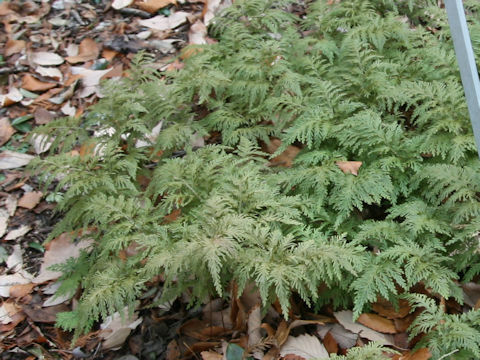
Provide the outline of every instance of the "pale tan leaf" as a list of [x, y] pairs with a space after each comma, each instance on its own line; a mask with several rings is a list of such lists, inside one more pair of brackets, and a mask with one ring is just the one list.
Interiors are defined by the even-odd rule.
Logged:
[[34, 156], [7, 150], [0, 153], [0, 170], [12, 169], [21, 167], [27, 165], [34, 157]]
[[299, 356], [307, 360], [310, 359], [328, 359], [329, 355], [325, 348], [318, 338], [314, 336], [305, 334], [300, 336], [296, 337], [289, 336], [287, 340], [280, 349], [281, 356], [285, 356], [290, 354]]
[[362, 162], [358, 161], [337, 161], [336, 164], [345, 174], [352, 174], [356, 176], [358, 175], [358, 171], [362, 164]]
[[30, 60], [37, 65], [46, 66], [55, 65], [59, 65], [63, 63], [64, 61], [63, 57], [55, 53], [51, 52], [35, 52], [37, 53], [33, 53], [30, 57]]
[[352, 347], [357, 343], [358, 335], [346, 329], [342, 326], [336, 323], [337, 324], [333, 324], [319, 325], [317, 328], [317, 333], [325, 342], [325, 338], [329, 333], [342, 349], [348, 349]]
[[352, 311], [342, 311], [338, 312], [335, 312], [334, 315], [338, 322], [346, 329], [362, 337], [372, 341], [377, 341], [385, 345], [394, 345], [394, 339], [392, 335], [387, 335], [371, 329], [365, 326], [353, 321], [353, 315]]
[[221, 0], [206, 0], [206, 3], [204, 11], [204, 16], [203, 20], [205, 25], [208, 26], [213, 19], [220, 8]]
[[133, 2], [133, 0], [114, 0], [112, 3], [112, 8], [119, 10], [128, 6], [132, 4]]
[[37, 66], [35, 69], [36, 72], [42, 76], [49, 77], [59, 81], [62, 81], [63, 77], [63, 75], [61, 71], [57, 68], [51, 67], [47, 67]]
[[31, 230], [31, 226], [29, 225], [21, 225], [19, 228], [12, 230], [5, 236], [5, 240], [12, 241], [10, 240], [15, 240], [25, 235]]
[[76, 258], [80, 255], [80, 251], [89, 247], [94, 241], [85, 239], [77, 243], [72, 242], [69, 234], [64, 233], [47, 244], [47, 249], [44, 255], [41, 266], [39, 275], [32, 281], [35, 283], [42, 283], [51, 280], [57, 279], [62, 274], [61, 272], [49, 270], [52, 265], [63, 263], [70, 258]]
[[0, 237], [1, 237], [5, 234], [8, 224], [9, 216], [8, 212], [4, 209], [0, 209]]
[[205, 25], [199, 20], [198, 20], [193, 24], [191, 25], [188, 34], [188, 38], [189, 44], [195, 44], [199, 45], [207, 43], [206, 39], [207, 33], [207, 29]]
[[142, 317], [138, 318], [138, 313], [129, 314], [128, 308], [124, 308], [124, 316], [121, 316], [119, 312], [114, 313], [113, 315], [106, 318], [104, 322], [100, 326], [101, 330], [100, 337], [104, 339], [102, 346], [103, 349], [115, 349], [122, 346], [131, 331], [135, 329], [143, 321]]
[[187, 17], [191, 14], [182, 11], [178, 11], [168, 17], [161, 15], [156, 16], [150, 19], [144, 20], [140, 20], [139, 23], [140, 25], [156, 30], [163, 31], [173, 29], [187, 21]]
[[[250, 312], [248, 315], [247, 325], [248, 333], [248, 348], [252, 348], [259, 344], [262, 340], [261, 327], [262, 320], [261, 309], [261, 305], [256, 305]], [[258, 359], [263, 357], [263, 352], [257, 350], [253, 356]]]

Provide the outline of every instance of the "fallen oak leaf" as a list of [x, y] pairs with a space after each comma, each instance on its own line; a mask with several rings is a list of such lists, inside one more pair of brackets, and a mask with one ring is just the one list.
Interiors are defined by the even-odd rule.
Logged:
[[337, 161], [336, 164], [345, 174], [352, 174], [356, 176], [358, 175], [358, 171], [362, 164], [362, 162], [360, 161]]

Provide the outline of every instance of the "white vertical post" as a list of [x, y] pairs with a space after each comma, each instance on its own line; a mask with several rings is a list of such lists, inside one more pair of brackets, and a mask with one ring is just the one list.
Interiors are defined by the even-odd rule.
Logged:
[[474, 135], [479, 156], [480, 158], [480, 83], [473, 50], [467, 25], [465, 13], [462, 0], [445, 0], [445, 4], [456, 54], [466, 98]]

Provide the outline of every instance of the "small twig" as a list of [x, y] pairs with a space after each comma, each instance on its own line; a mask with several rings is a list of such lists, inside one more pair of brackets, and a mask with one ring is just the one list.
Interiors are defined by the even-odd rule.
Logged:
[[438, 360], [441, 360], [459, 351], [459, 349], [456, 349], [452, 351], [451, 352], [444, 355], [439, 358]]
[[19, 66], [15, 67], [4, 67], [0, 68], [0, 75], [17, 73], [21, 72], [25, 72], [29, 70], [29, 68], [25, 66]]
[[141, 17], [145, 19], [151, 18], [153, 16], [149, 13], [138, 9], [130, 8], [122, 8], [124, 9], [120, 9], [120, 13], [124, 15], [131, 16], [137, 16]]

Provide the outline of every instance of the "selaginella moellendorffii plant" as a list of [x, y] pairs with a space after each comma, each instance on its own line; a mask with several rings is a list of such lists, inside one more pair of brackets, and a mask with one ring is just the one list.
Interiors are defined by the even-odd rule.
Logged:
[[[420, 283], [439, 297], [462, 299], [457, 280], [470, 280], [480, 272], [477, 235], [480, 228], [480, 169], [446, 18], [436, 1], [355, 0], [335, 2], [320, 0], [311, 2], [303, 15], [290, 12], [288, 1], [242, 0], [229, 7], [210, 29], [219, 43], [195, 47], [181, 72], [159, 74], [150, 69], [144, 55], [136, 58], [130, 77], [105, 84], [105, 97], [82, 118], [56, 120], [38, 131], [56, 139], [50, 156], [35, 163], [36, 170], [47, 183], [57, 178], [57, 188], [66, 192], [58, 207], [65, 215], [50, 237], [71, 230], [95, 240], [93, 247], [63, 267], [62, 292], [84, 289], [78, 309], [59, 317], [59, 325], [80, 333], [89, 329], [95, 321], [134, 302], [154, 275], [165, 275], [164, 299], [172, 299], [187, 290], [200, 302], [209, 294], [223, 295], [233, 281], [242, 287], [251, 280], [258, 286], [266, 305], [278, 298], [285, 311], [292, 291], [318, 305], [334, 301], [336, 306], [353, 306], [357, 316], [380, 296], [394, 301]], [[259, 141], [268, 142], [273, 135], [283, 140], [279, 153], [292, 143], [303, 147], [291, 169], [269, 169], [257, 147]], [[476, 54], [480, 56], [480, 16], [476, 1], [466, 1]], [[223, 143], [192, 150], [192, 138], [219, 132]], [[336, 161], [362, 161], [358, 176], [341, 172]], [[140, 250], [123, 261], [117, 254], [133, 244]], [[163, 128], [152, 144], [148, 135], [161, 120]], [[180, 216], [172, 222], [164, 220], [173, 210]], [[80, 155], [71, 151], [81, 145]], [[139, 178], [150, 179], [148, 187]]]

